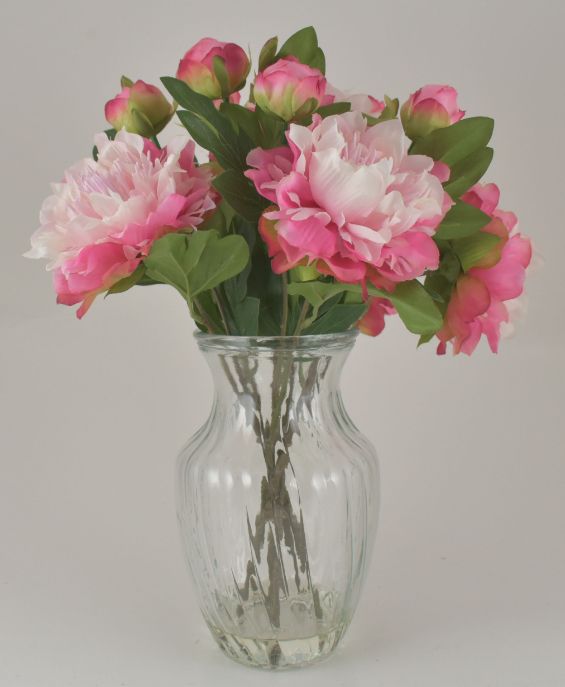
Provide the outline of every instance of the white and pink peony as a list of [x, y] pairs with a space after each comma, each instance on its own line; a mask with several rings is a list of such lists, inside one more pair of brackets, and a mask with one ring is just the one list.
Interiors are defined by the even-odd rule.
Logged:
[[246, 172], [260, 194], [277, 206], [266, 211], [260, 223], [260, 231], [268, 247], [274, 271], [281, 273], [299, 264], [316, 263], [319, 270], [345, 282], [399, 282], [421, 276], [426, 270], [438, 268], [439, 252], [432, 236], [452, 202], [433, 172], [434, 160], [424, 155], [408, 155], [409, 142], [399, 120], [392, 120], [369, 126], [360, 111], [322, 118], [316, 115], [310, 127], [291, 124], [287, 136], [289, 147], [252, 151], [248, 157], [249, 166], [255, 168]]
[[112, 142], [103, 134], [97, 135], [98, 160], [84, 159], [67, 170], [62, 181], [53, 185], [53, 194], [44, 201], [40, 215], [41, 226], [32, 237], [32, 247], [26, 257], [48, 259], [47, 269], [53, 270], [57, 302], [69, 305], [82, 303], [76, 315], [82, 318], [96, 296], [135, 270], [156, 239], [167, 233], [182, 229], [194, 229], [202, 222], [205, 215], [215, 207], [210, 171], [204, 167], [196, 167], [194, 161], [194, 143], [178, 138], [162, 150], [138, 135], [120, 131]]

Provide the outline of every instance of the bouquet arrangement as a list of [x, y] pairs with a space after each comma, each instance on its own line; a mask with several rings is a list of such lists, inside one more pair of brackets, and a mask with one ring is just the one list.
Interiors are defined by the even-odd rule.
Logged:
[[[492, 159], [493, 119], [481, 116], [467, 117], [458, 105], [457, 92], [451, 86], [427, 85], [404, 101], [342, 92], [326, 81], [324, 55], [312, 26], [296, 32], [280, 48], [275, 37], [262, 46], [245, 102], [242, 93], [251, 72], [251, 60], [240, 46], [205, 37], [185, 53], [174, 77], [161, 78], [172, 102], [156, 86], [122, 77], [120, 93], [106, 104], [105, 115], [112, 128], [96, 136], [92, 155], [69, 168], [44, 203], [28, 257], [48, 259], [59, 304], [80, 305], [77, 314], [82, 317], [99, 294], [117, 294], [136, 286], [170, 284], [183, 296], [200, 330], [233, 335], [301, 335], [339, 332], [355, 327], [373, 336], [383, 331], [386, 316], [397, 315], [422, 344], [436, 338], [440, 354], [451, 342], [454, 352], [472, 353], [483, 334], [496, 353], [502, 326], [509, 321], [512, 301], [520, 296], [531, 255], [531, 242], [517, 231], [515, 214], [498, 209], [499, 191], [495, 183], [479, 184]], [[161, 146], [157, 136], [176, 116], [188, 134]], [[196, 144], [209, 152], [206, 161], [196, 159]]]

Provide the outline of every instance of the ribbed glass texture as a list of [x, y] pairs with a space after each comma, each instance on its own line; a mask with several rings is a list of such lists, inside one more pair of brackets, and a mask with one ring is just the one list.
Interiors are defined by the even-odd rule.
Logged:
[[177, 466], [177, 504], [182, 541], [204, 618], [221, 649], [240, 663], [267, 668], [281, 668], [304, 665], [327, 656], [337, 646], [355, 611], [369, 559], [377, 523], [379, 483], [377, 458], [369, 441], [358, 431], [345, 411], [339, 389], [340, 372], [356, 338], [352, 331], [335, 335], [261, 338], [197, 335], [198, 343], [211, 369], [215, 391], [210, 418], [181, 451]]

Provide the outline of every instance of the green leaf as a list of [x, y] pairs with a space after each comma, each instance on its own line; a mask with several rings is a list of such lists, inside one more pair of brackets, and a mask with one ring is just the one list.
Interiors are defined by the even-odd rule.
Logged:
[[440, 224], [434, 236], [436, 239], [456, 239], [472, 235], [481, 229], [492, 220], [490, 217], [477, 208], [458, 199], [453, 207], [449, 210]]
[[353, 285], [335, 282], [309, 281], [307, 282], [293, 282], [288, 285], [288, 293], [292, 296], [302, 296], [311, 304], [316, 312], [324, 302], [335, 295], [352, 289], [361, 292], [361, 287], [357, 285]]
[[261, 303], [260, 299], [253, 297], [246, 297], [243, 301], [235, 304], [232, 308], [232, 312], [237, 328], [237, 334], [243, 336], [255, 336], [258, 332], [260, 307]]
[[449, 180], [444, 186], [445, 191], [454, 199], [459, 197], [480, 180], [490, 165], [492, 161], [494, 151], [489, 146], [478, 150], [464, 159], [452, 166]]
[[[441, 328], [442, 322], [442, 315], [431, 296], [417, 280], [411, 280], [397, 285], [394, 291], [390, 293], [371, 285], [367, 287], [369, 296], [376, 296], [390, 300], [395, 307], [401, 319], [409, 331], [419, 334], [434, 332]], [[330, 283], [324, 282], [289, 283], [288, 290], [290, 295], [302, 295], [312, 306], [315, 314], [324, 302], [338, 293], [345, 292], [362, 293], [362, 286], [354, 284]]]
[[134, 83], [131, 79], [124, 75], [122, 75], [120, 80], [120, 84], [122, 88], [131, 87]]
[[207, 243], [211, 239], [215, 232], [208, 231], [204, 232], [196, 232], [191, 235], [171, 233], [155, 241], [150, 253], [145, 259], [146, 273], [153, 279], [160, 283], [168, 284], [176, 288], [186, 300], [190, 300], [188, 274], [200, 257]]
[[320, 278], [320, 272], [313, 266], [307, 265], [305, 266], [298, 266], [290, 270], [289, 273], [291, 281], [298, 282], [308, 282], [316, 280]]
[[424, 287], [437, 304], [441, 313], [444, 314], [451, 296], [454, 283], [438, 271], [435, 271], [427, 275], [424, 281]]
[[216, 231], [196, 231], [189, 235], [183, 234], [168, 234], [155, 242], [149, 255], [145, 260], [147, 274], [158, 282], [168, 284], [177, 289], [186, 300], [190, 301], [200, 293], [214, 288], [224, 281], [236, 275], [244, 269], [249, 259], [249, 250], [245, 239], [240, 236], [232, 235], [220, 238]]
[[213, 232], [210, 240], [206, 243], [205, 248], [202, 252], [199, 259], [188, 274], [189, 294], [192, 299], [200, 293], [214, 288], [226, 280], [240, 273], [246, 266], [249, 260], [249, 251], [247, 243], [243, 237], [235, 235], [231, 235], [221, 238]]
[[410, 153], [427, 155], [436, 160], [441, 160], [451, 167], [478, 150], [484, 148], [491, 138], [495, 121], [487, 117], [472, 117], [463, 119], [456, 123], [447, 127], [438, 129], [419, 139], [411, 146]]
[[259, 129], [259, 136], [258, 145], [264, 149], [268, 149], [280, 146], [285, 144], [285, 134], [287, 123], [283, 120], [276, 116], [257, 108], [254, 113]]
[[420, 336], [417, 345], [418, 348], [424, 344], [428, 343], [434, 336], [433, 332], [428, 334], [424, 334]]
[[348, 112], [351, 110], [351, 103], [347, 102], [335, 102], [331, 104], [319, 107], [316, 111], [316, 114], [318, 114], [323, 118], [333, 115]]
[[500, 241], [500, 237], [490, 233], [480, 231], [473, 235], [453, 242], [452, 246], [461, 263], [463, 270], [467, 271], [479, 262], [495, 248]]
[[106, 294], [106, 296], [113, 294], [122, 293], [128, 290], [137, 284], [143, 277], [145, 273], [145, 267], [143, 263], [140, 263], [133, 273], [122, 279], [109, 288]]
[[300, 62], [307, 65], [311, 65], [311, 61], [315, 62], [320, 60], [318, 49], [318, 41], [315, 29], [311, 26], [302, 29], [293, 34], [281, 47], [277, 56], [278, 58], [292, 56], [296, 57]]
[[276, 61], [276, 56], [278, 43], [278, 39], [276, 36], [267, 40], [260, 51], [258, 63], [259, 71], [262, 71]]
[[434, 333], [440, 329], [443, 323], [442, 315], [434, 301], [424, 288], [422, 284], [416, 280], [399, 283], [392, 294], [388, 295], [389, 300], [393, 303], [401, 319], [409, 331], [418, 334], [425, 334]]
[[223, 102], [220, 107], [221, 113], [228, 117], [238, 132], [242, 131], [259, 147], [261, 131], [256, 113], [240, 105], [227, 102]]
[[312, 68], [318, 69], [321, 73], [325, 75], [326, 71], [326, 62], [325, 55], [322, 49], [318, 47], [315, 52], [314, 56], [310, 59], [309, 64]]
[[459, 260], [455, 253], [449, 251], [442, 256], [439, 267], [438, 272], [450, 282], [453, 283], [457, 280], [461, 272], [461, 265]]
[[385, 103], [385, 107], [379, 116], [380, 117], [374, 117], [368, 114], [364, 114], [364, 116], [370, 125], [374, 125], [378, 123], [397, 118], [399, 107], [399, 98], [392, 99], [386, 95], [384, 97]]
[[162, 77], [162, 82], [172, 96], [185, 110], [177, 111], [177, 115], [185, 127], [197, 143], [214, 154], [218, 160], [219, 164], [226, 169], [246, 169], [246, 157], [248, 153], [254, 146], [253, 142], [244, 131], [236, 131], [230, 120], [216, 108], [210, 99], [191, 90], [183, 81], [170, 77]]
[[303, 332], [303, 334], [322, 334], [342, 332], [349, 329], [363, 316], [367, 309], [368, 303], [362, 303], [360, 304], [339, 304], [335, 305], [322, 315], [307, 328]]
[[252, 183], [242, 174], [234, 170], [227, 170], [213, 180], [213, 184], [222, 196], [225, 201], [232, 207], [234, 211], [250, 222], [257, 222], [264, 209], [268, 206], [268, 202], [258, 195]]

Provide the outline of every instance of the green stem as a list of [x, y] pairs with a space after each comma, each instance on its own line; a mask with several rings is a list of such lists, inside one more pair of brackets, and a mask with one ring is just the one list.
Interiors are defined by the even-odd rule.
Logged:
[[218, 308], [224, 329], [225, 329], [225, 334], [229, 336], [230, 332], [222, 302], [220, 297], [216, 289], [212, 289], [212, 296], [215, 303]]
[[282, 279], [282, 315], [281, 328], [280, 332], [281, 336], [285, 336], [287, 331], [289, 309], [288, 296], [288, 278], [286, 272], [281, 275]]
[[304, 323], [309, 307], [309, 303], [305, 300], [302, 307], [296, 327], [294, 332], [294, 336], [298, 336], [303, 328]]
[[207, 328], [210, 334], [216, 333], [214, 324], [205, 311], [198, 299], [194, 297], [193, 302], [199, 316], [203, 323]]

